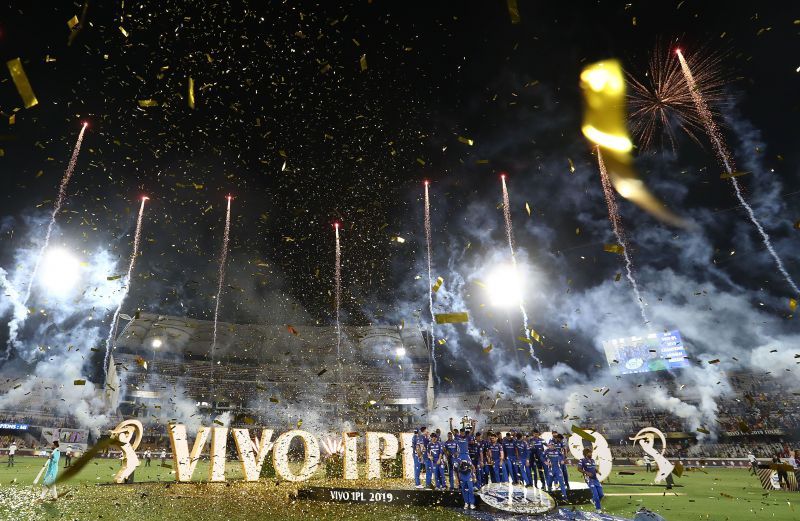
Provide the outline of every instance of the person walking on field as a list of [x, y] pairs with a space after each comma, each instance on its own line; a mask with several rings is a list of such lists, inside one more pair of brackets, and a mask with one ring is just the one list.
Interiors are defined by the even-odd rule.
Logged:
[[13, 440], [9, 446], [8, 461], [7, 467], [14, 467], [15, 465], [15, 454], [17, 449], [17, 445]]
[[53, 450], [47, 461], [42, 484], [43, 486], [41, 496], [41, 500], [44, 500], [48, 491], [50, 492], [52, 501], [57, 500], [58, 496], [55, 484], [58, 472], [60, 455], [59, 443], [57, 440], [53, 442]]
[[151, 467], [151, 460], [152, 454], [150, 450], [151, 449], [147, 449], [144, 454], [145, 460], [145, 466], [149, 467], [150, 465]]
[[753, 475], [757, 475], [758, 467], [758, 461], [752, 451], [749, 451], [747, 456], [750, 464], [750, 473]]
[[645, 455], [643, 459], [646, 469], [647, 473], [652, 471], [652, 462], [649, 456]]
[[160, 454], [161, 464], [163, 467], [166, 463], [166, 459], [167, 455], [166, 450], [162, 448], [162, 450]]

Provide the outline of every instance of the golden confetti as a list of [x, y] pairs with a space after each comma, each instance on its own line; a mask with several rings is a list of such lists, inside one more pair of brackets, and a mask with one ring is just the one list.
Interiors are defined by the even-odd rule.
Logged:
[[735, 172], [724, 172], [720, 175], [720, 179], [725, 179], [742, 176], [751, 173], [747, 171], [737, 171]]
[[797, 300], [793, 298], [790, 298], [789, 301], [789, 309], [793, 312], [796, 310], [797, 306]]
[[191, 75], [188, 79], [188, 105], [190, 109], [194, 109], [195, 107], [194, 81]]
[[485, 354], [487, 354], [491, 352], [493, 348], [493, 344], [490, 344], [482, 349]]
[[129, 35], [129, 34], [125, 29], [124, 27], [120, 26], [119, 25], [119, 29], [122, 34], [127, 38]]
[[517, 0], [507, 0], [507, 5], [510, 18], [512, 24], [519, 24], [521, 21]]
[[528, 202], [526, 202], [525, 205], [526, 210], [529, 216], [531, 216], [531, 210], [530, 206]]
[[468, 312], [454, 312], [456, 313], [451, 313], [435, 314], [435, 320], [437, 324], [460, 323], [464, 323], [469, 321]]
[[146, 99], [144, 100], [138, 100], [138, 103], [140, 107], [152, 107], [157, 106], [160, 104], [156, 101], [151, 99]]
[[614, 282], [619, 282], [621, 278], [621, 273], [618, 272], [615, 276], [614, 280], [616, 281]]
[[107, 276], [107, 281], [112, 281], [120, 279], [123, 276], [121, 275], [114, 275], [112, 276]]
[[77, 379], [72, 383], [76, 386], [82, 386], [86, 384], [86, 380], [82, 379]]
[[33, 92], [31, 85], [25, 72], [21, 61], [18, 57], [17, 58], [7, 61], [7, 66], [12, 77], [12, 79], [24, 103], [25, 108], [30, 108], [38, 104], [38, 100]]
[[70, 30], [72, 30], [75, 26], [79, 24], [79, 20], [77, 16], [74, 16], [66, 22]]
[[579, 436], [583, 439], [593, 444], [596, 440], [595, 436], [594, 436], [587, 432], [583, 429], [575, 425], [572, 424], [571, 431]]
[[362, 72], [367, 70], [368, 67], [367, 64], [366, 54], [363, 54], [360, 58], [360, 68]]
[[604, 251], [611, 253], [619, 254], [623, 254], [624, 252], [624, 248], [618, 244], [604, 244], [604, 248], [603, 246]]
[[436, 281], [431, 288], [434, 293], [438, 292], [444, 281], [442, 277], [437, 277]]
[[570, 172], [573, 173], [575, 172], [575, 167], [573, 161], [572, 162], [571, 158], [566, 158], [568, 159], [569, 167]]
[[472, 139], [461, 136], [458, 136], [458, 141], [462, 143], [467, 145], [472, 146], [474, 145], [474, 141]]
[[16, 122], [16, 114], [12, 114], [9, 116], [8, 123], [10, 125], [14, 125]]
[[603, 153], [603, 157], [612, 185], [621, 196], [630, 200], [656, 217], [673, 225], [686, 226], [685, 221], [665, 207], [648, 189], [633, 168], [633, 160], [630, 154], [633, 146], [628, 134], [625, 115], [626, 99], [626, 87], [621, 65], [619, 61], [611, 59], [587, 65], [580, 74], [580, 82], [584, 100], [584, 118], [581, 131], [587, 139], [596, 144]]

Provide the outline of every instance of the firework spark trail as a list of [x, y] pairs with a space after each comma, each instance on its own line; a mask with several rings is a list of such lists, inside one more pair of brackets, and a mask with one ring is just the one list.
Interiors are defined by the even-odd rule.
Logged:
[[[722, 162], [727, 174], [733, 174], [735, 170], [731, 155], [726, 146], [723, 138], [715, 122], [711, 111], [701, 93], [697, 88], [696, 83], [688, 64], [681, 51], [676, 51], [687, 84], [698, 113], [703, 121], [705, 130], [713, 146], [718, 159]], [[767, 233], [757, 218], [752, 208], [743, 196], [736, 177], [730, 177], [737, 198], [746, 211], [749, 217], [761, 236], [763, 242], [784, 278], [791, 288], [795, 295], [800, 294], [800, 290], [791, 276], [785, 268], [782, 260], [775, 250]]]
[[140, 209], [137, 218], [133, 244], [133, 249], [130, 260], [129, 265], [123, 285], [123, 293], [120, 299], [113, 315], [109, 332], [106, 341], [104, 361], [103, 367], [105, 377], [107, 378], [108, 365], [111, 348], [116, 336], [118, 321], [122, 306], [129, 292], [132, 281], [132, 275], [138, 255], [141, 237], [141, 232], [145, 203], [149, 198], [144, 195], [141, 199]]
[[340, 309], [341, 303], [341, 251], [339, 231], [340, 223], [336, 222], [334, 225], [335, 233], [335, 271], [334, 275], [335, 279], [335, 293], [334, 297], [335, 301], [335, 314], [337, 341], [337, 359], [341, 360], [340, 356], [341, 338]]
[[424, 220], [427, 254], [428, 287], [429, 307], [431, 318], [429, 333], [431, 344], [431, 356], [433, 373], [438, 383], [440, 383], [435, 355], [434, 321], [433, 292], [432, 265], [432, 239], [430, 209], [429, 186], [429, 181], [424, 181], [424, 187], [425, 191], [424, 198]]
[[597, 152], [598, 163], [602, 185], [608, 208], [610, 222], [618, 244], [622, 249], [625, 262], [626, 276], [632, 287], [644, 324], [649, 324], [642, 297], [639, 290], [637, 282], [633, 274], [633, 263], [628, 251], [627, 244], [618, 209], [616, 202], [614, 189], [611, 184], [605, 164], [599, 146]]
[[223, 242], [218, 271], [218, 286], [215, 301], [211, 355], [212, 368], [211, 371], [213, 386], [214, 363], [216, 343], [217, 341], [219, 310], [224, 281], [230, 234], [231, 208], [231, 202], [232, 198], [229, 194], [227, 197], [227, 205], [225, 225], [223, 237]]
[[[506, 183], [506, 173], [501, 174], [503, 205], [503, 210], [506, 234], [512, 261], [512, 266], [516, 276], [518, 269], [514, 245], [513, 232], [510, 209], [510, 200]], [[523, 326], [531, 357], [536, 361], [539, 366], [539, 370], [541, 373], [541, 363], [538, 357], [535, 355], [529, 328], [528, 325], [528, 318], [522, 297], [520, 297], [519, 307], [523, 318]]]
[[[630, 110], [630, 127], [640, 146], [644, 150], [655, 148], [656, 141], [669, 142], [674, 152], [677, 147], [677, 136], [675, 126], [700, 145], [699, 135], [704, 129], [704, 122], [695, 109], [694, 102], [683, 75], [681, 65], [675, 61], [669, 48], [658, 44], [650, 57], [647, 70], [641, 79], [626, 71], [629, 88], [627, 97]], [[694, 56], [690, 64], [694, 71], [695, 85], [706, 100], [711, 100], [718, 104], [726, 104], [726, 98], [724, 88], [728, 80], [720, 67], [721, 54], [708, 53]]]
[[[69, 162], [61, 181], [55, 204], [47, 227], [43, 244], [38, 253], [23, 297], [22, 304], [27, 307], [28, 302], [30, 298], [35, 279], [45, 252], [48, 248], [53, 229], [55, 225], [56, 219], [62, 207], [67, 195], [67, 186], [73, 174], [77, 161], [85, 131], [88, 125], [87, 123], [83, 123]], [[26, 318], [24, 316], [19, 320], [13, 320], [9, 322], [9, 334], [8, 347], [5, 353], [5, 360], [10, 354], [10, 348], [12, 345], [17, 346], [17, 335], [20, 327]]]

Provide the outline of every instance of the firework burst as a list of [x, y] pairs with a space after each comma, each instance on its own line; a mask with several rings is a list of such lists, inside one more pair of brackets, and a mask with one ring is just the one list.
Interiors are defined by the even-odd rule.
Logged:
[[[691, 93], [683, 76], [681, 68], [674, 55], [676, 49], [661, 45], [657, 45], [649, 60], [647, 70], [641, 77], [628, 72], [626, 74], [629, 85], [628, 96], [629, 119], [631, 130], [640, 148], [646, 151], [668, 145], [675, 151], [678, 131], [684, 133], [697, 143], [702, 145], [700, 138], [704, 129], [703, 119], [697, 112]], [[693, 55], [690, 65], [695, 74], [697, 88], [712, 107], [721, 107], [725, 102], [724, 88], [727, 82], [725, 76], [720, 73], [720, 64], [723, 54], [706, 52]], [[717, 110], [713, 113], [718, 116]]]

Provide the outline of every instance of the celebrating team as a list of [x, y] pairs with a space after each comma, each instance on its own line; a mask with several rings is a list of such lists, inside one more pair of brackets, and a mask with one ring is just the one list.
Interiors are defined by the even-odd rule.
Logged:
[[[446, 440], [442, 440], [440, 429], [429, 434], [424, 426], [414, 432], [412, 442], [414, 449], [414, 474], [416, 488], [423, 488], [420, 475], [424, 469], [426, 487], [445, 490], [447, 475], [450, 489], [460, 488], [465, 502], [464, 509], [475, 508], [475, 491], [490, 483], [506, 483], [510, 481], [515, 485], [528, 487], [545, 488], [552, 493], [554, 483], [558, 483], [559, 489], [564, 500], [568, 500], [569, 486], [567, 466], [566, 442], [564, 436], [556, 431], [548, 442], [542, 439], [540, 431], [534, 430], [531, 434], [507, 432], [504, 437], [494, 432], [487, 432], [485, 437], [477, 431], [474, 419], [470, 428], [454, 429], [451, 418]], [[591, 490], [595, 507], [599, 511], [603, 495], [591, 449], [585, 449], [577, 469], [583, 476]]]

